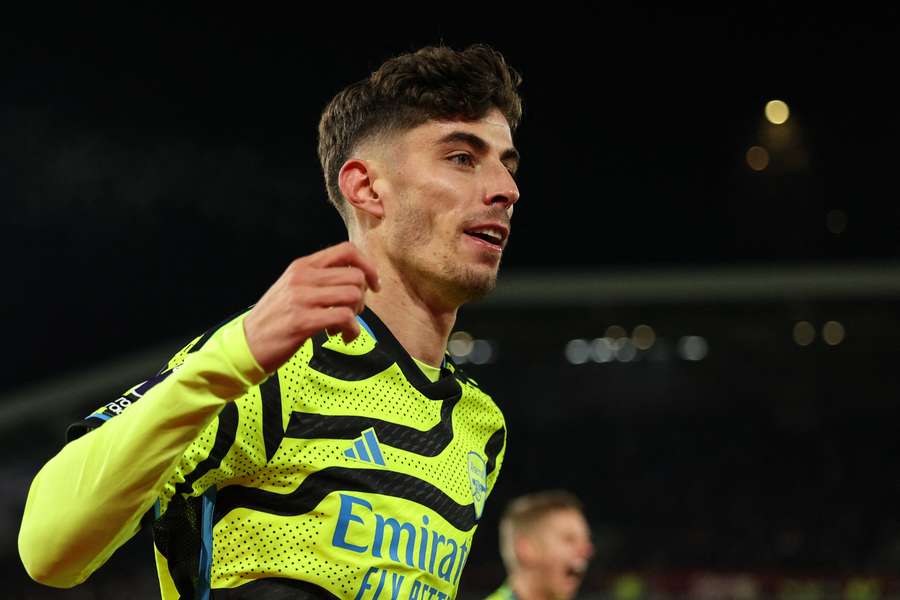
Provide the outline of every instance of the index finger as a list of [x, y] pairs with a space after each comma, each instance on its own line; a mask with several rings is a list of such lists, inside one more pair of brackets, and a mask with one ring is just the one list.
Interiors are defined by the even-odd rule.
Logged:
[[327, 248], [310, 256], [310, 264], [317, 267], [354, 266], [363, 271], [368, 287], [377, 292], [380, 291], [380, 283], [378, 274], [374, 264], [370, 261], [349, 241], [338, 245]]

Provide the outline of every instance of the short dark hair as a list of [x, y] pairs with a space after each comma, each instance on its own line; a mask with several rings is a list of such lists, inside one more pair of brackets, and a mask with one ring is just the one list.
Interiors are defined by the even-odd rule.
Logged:
[[430, 46], [389, 59], [367, 78], [347, 86], [329, 102], [320, 118], [318, 152], [325, 178], [329, 199], [347, 222], [347, 206], [338, 186], [338, 176], [343, 165], [360, 142], [376, 135], [411, 129], [432, 119], [449, 119], [478, 120], [495, 107], [503, 114], [513, 133], [521, 120], [522, 102], [517, 90], [522, 80], [518, 72], [508, 65], [501, 54], [487, 45], [475, 44], [459, 52], [445, 46]]

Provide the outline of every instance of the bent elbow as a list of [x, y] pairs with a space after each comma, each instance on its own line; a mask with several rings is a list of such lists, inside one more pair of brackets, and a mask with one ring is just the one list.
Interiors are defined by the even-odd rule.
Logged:
[[57, 588], [71, 588], [85, 580], [78, 572], [73, 572], [73, 566], [66, 561], [67, 553], [60, 550], [56, 544], [49, 543], [41, 533], [34, 530], [27, 521], [23, 521], [18, 538], [18, 550], [21, 561], [29, 577], [38, 583]]

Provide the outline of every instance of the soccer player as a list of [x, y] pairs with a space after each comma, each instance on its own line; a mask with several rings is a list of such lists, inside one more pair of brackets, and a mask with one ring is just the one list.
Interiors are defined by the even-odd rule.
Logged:
[[522, 496], [512, 501], [505, 510], [500, 523], [500, 551], [508, 576], [503, 586], [490, 595], [487, 600], [569, 600], [576, 595], [593, 553], [590, 530], [582, 511], [582, 505], [576, 497], [566, 491], [545, 491]]
[[31, 486], [19, 535], [19, 553], [30, 576], [50, 586], [71, 587], [83, 581], [146, 522], [152, 527], [162, 598], [328, 598], [438, 600], [454, 597], [485, 501], [496, 480], [504, 456], [506, 432], [502, 414], [491, 398], [453, 364], [445, 349], [459, 306], [492, 290], [519, 192], [514, 177], [520, 159], [511, 137], [521, 117], [520, 76], [495, 50], [478, 44], [461, 51], [432, 46], [388, 60], [369, 77], [342, 89], [324, 109], [319, 128], [319, 152], [329, 197], [347, 226], [349, 241], [295, 260], [251, 309], [195, 338], [157, 374], [69, 428], [70, 442], [39, 471]]

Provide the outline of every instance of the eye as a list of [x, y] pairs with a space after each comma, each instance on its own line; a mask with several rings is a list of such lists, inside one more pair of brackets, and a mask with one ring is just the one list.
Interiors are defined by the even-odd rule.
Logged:
[[447, 159], [456, 163], [461, 166], [471, 167], [475, 167], [475, 162], [473, 157], [469, 154], [465, 153], [457, 154], [452, 155]]

